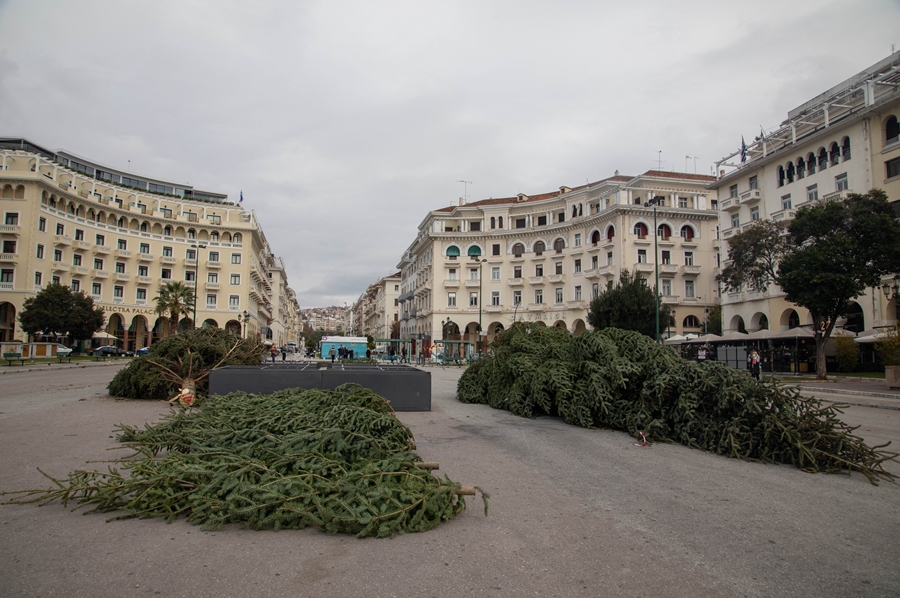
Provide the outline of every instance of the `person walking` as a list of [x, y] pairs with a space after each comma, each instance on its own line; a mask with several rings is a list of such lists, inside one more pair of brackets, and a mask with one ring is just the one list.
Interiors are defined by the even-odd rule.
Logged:
[[287, 350], [288, 349], [284, 346], [281, 347], [282, 362], [286, 362]]
[[329, 351], [329, 355], [331, 359], [332, 364], [334, 364], [336, 355], [337, 355], [337, 352], [333, 344]]
[[270, 348], [271, 357], [273, 365], [276, 361], [276, 356], [277, 350], [276, 352], [276, 348], [273, 343], [270, 347]]
[[754, 379], [759, 380], [760, 376], [761, 368], [760, 357], [757, 351], [753, 350], [748, 358], [748, 365], [750, 372]]
[[410, 363], [408, 362], [407, 353], [407, 349], [405, 345], [403, 345], [401, 349], [401, 358], [400, 362], [403, 363]]

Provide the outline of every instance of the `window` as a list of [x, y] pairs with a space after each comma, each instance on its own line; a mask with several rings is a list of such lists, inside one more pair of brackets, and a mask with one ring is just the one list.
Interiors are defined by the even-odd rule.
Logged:
[[843, 173], [836, 176], [835, 179], [835, 190], [837, 191], [848, 190], [849, 188], [847, 173]]
[[164, 267], [161, 271], [161, 278], [163, 279], [167, 279], [167, 280], [172, 278], [171, 273], [171, 269], [165, 268]]
[[540, 226], [546, 226], [547, 224], [547, 216], [545, 215], [543, 216], [538, 216], [537, 221], [537, 225]]
[[664, 296], [672, 296], [672, 279], [665, 278], [660, 280], [661, 286], [661, 294]]
[[805, 177], [806, 167], [805, 162], [802, 157], [797, 159], [797, 179], [801, 179]]
[[574, 246], [579, 248], [582, 244], [582, 236], [579, 232], [574, 235]]
[[758, 177], [756, 175], [749, 177], [749, 189], [753, 190], [759, 188], [758, 183]]
[[456, 293], [454, 292], [449, 292], [448, 295], [447, 303], [448, 307], [455, 307], [456, 305]]
[[522, 294], [520, 290], [517, 290], [513, 291], [513, 302], [515, 306], [521, 305], [522, 299]]
[[499, 306], [500, 304], [500, 291], [492, 291], [491, 294], [491, 305], [494, 306]]
[[92, 285], [92, 294], [96, 296], [100, 296], [102, 293], [102, 287], [101, 283], [94, 282]]
[[10, 212], [5, 214], [5, 225], [18, 225], [18, 212]]
[[739, 214], [733, 214], [731, 218], [731, 224], [732, 228], [736, 228], [740, 226], [740, 218]]
[[832, 143], [830, 149], [830, 158], [832, 166], [838, 165], [840, 161], [841, 151], [837, 143]]
[[680, 231], [680, 236], [686, 241], [690, 241], [695, 237], [694, 229], [689, 225], [684, 225]]
[[44, 246], [38, 243], [37, 248], [36, 256], [39, 260], [44, 258]]
[[613, 256], [613, 252], [607, 252], [607, 265], [614, 265]]
[[240, 285], [240, 274], [231, 274], [230, 277], [230, 284], [233, 285]]
[[599, 257], [596, 255], [592, 256], [591, 257], [591, 269], [597, 269], [599, 265]]
[[206, 299], [206, 303], [207, 307], [215, 307], [217, 303], [217, 295], [215, 294], [207, 294]]
[[660, 224], [657, 229], [657, 235], [664, 240], [668, 240], [671, 236], [671, 229], [668, 225], [664, 224]]
[[73, 257], [73, 265], [77, 266], [81, 266], [82, 264], [82, 256], [79, 254], [74, 254]]
[[889, 178], [900, 176], [900, 158], [896, 158], [885, 163], [886, 171], [886, 177]]
[[457, 280], [457, 269], [455, 268], [450, 268], [452, 269], [448, 269], [448, 280], [454, 281]]
[[481, 223], [482, 222], [478, 221], [469, 222], [470, 226], [469, 230], [475, 232], [481, 231]]
[[195, 249], [187, 249], [186, 252], [186, 259], [191, 260], [195, 260], [197, 256], [197, 253]]
[[39, 221], [39, 226], [38, 228], [40, 232], [46, 232], [46, 218], [40, 216]]
[[138, 276], [148, 277], [149, 275], [149, 267], [145, 265], [139, 265], [138, 268]]
[[512, 251], [515, 257], [521, 257], [524, 252], [524, 246], [520, 243], [518, 243], [513, 246]]
[[150, 245], [147, 243], [141, 243], [140, 246], [140, 253], [143, 254], [149, 254], [150, 252]]
[[521, 278], [522, 276], [522, 267], [520, 266], [515, 266], [514, 269], [514, 278]]
[[56, 227], [56, 234], [59, 235], [64, 235], [65, 233], [65, 228], [63, 224], [59, 223], [58, 223]]
[[563, 262], [556, 262], [555, 265], [555, 274], [558, 275], [562, 275], [563, 273]]
[[496, 219], [495, 217], [491, 217], [490, 220], [490, 228], [492, 229], [496, 228]]
[[825, 170], [828, 165], [828, 157], [827, 152], [825, 148], [821, 148], [819, 152], [818, 161], [819, 170]]
[[137, 300], [146, 301], [147, 297], [147, 290], [144, 288], [138, 288], [136, 294], [136, 298]]
[[688, 208], [688, 198], [684, 197], [678, 197], [678, 207], [681, 208]]
[[115, 267], [115, 272], [124, 274], [126, 271], [124, 262], [116, 262]]
[[470, 268], [469, 271], [469, 280], [474, 281], [480, 280], [479, 279], [479, 269], [477, 268]]
[[535, 276], [538, 277], [543, 276], [544, 273], [542, 264], [537, 264], [535, 267]]
[[807, 187], [806, 194], [807, 201], [814, 201], [818, 199], [818, 194], [817, 185], [812, 185]]
[[99, 270], [103, 270], [103, 260], [99, 258], [95, 258], [94, 263], [94, 269]]
[[685, 251], [684, 254], [684, 265], [687, 266], [693, 266], [694, 264], [694, 258], [693, 251]]
[[545, 244], [541, 241], [539, 241], [534, 244], [534, 251], [536, 255], [542, 255], [546, 248]]
[[191, 282], [195, 281], [195, 273], [193, 270], [189, 270], [185, 272], [185, 281]]
[[563, 289], [561, 288], [556, 288], [555, 291], [555, 304], [559, 305], [563, 303]]
[[469, 297], [469, 306], [472, 307], [477, 307], [478, 305], [478, 293], [476, 292], [470, 292]]
[[95, 244], [99, 246], [104, 246], [105, 244], [105, 236], [99, 234], [95, 236]]
[[491, 255], [496, 256], [500, 256], [501, 254], [501, 245], [499, 244], [492, 244], [491, 251]]
[[231, 256], [231, 263], [234, 264], [241, 264], [241, 254], [239, 253], [232, 253]]
[[647, 250], [645, 249], [638, 249], [637, 252], [637, 262], [640, 263], [647, 263]]
[[592, 299], [596, 299], [599, 295], [599, 284], [597, 283], [593, 283], [592, 286]]
[[239, 295], [230, 295], [229, 298], [229, 308], [231, 309], [235, 309], [239, 308], [240, 304], [240, 299]]
[[543, 289], [539, 289], [535, 291], [535, 303], [538, 304], [542, 304], [543, 302]]
[[214, 272], [209, 272], [208, 275], [208, 282], [213, 283], [218, 283], [218, 273]]
[[62, 250], [57, 249], [55, 250], [54, 251], [54, 261], [61, 262], [63, 261], [63, 254]]
[[503, 229], [503, 217], [501, 216], [499, 217], [498, 218], [498, 227], [499, 229]]
[[554, 249], [556, 253], [561, 253], [563, 250], [565, 246], [565, 242], [561, 239], [556, 239], [554, 242]]
[[685, 294], [685, 298], [694, 298], [694, 280], [687, 280], [684, 282]]
[[574, 273], [578, 273], [582, 272], [582, 264], [581, 259], [575, 259], [574, 264]]
[[165, 257], [169, 257], [173, 256], [173, 248], [170, 246], [163, 246], [162, 251], [162, 255]]
[[792, 208], [792, 201], [791, 196], [792, 195], [788, 194], [781, 197], [781, 206], [784, 211]]
[[634, 226], [633, 232], [640, 238], [645, 238], [648, 233], [648, 229], [645, 223], [639, 223]]
[[661, 254], [661, 263], [664, 264], [671, 264], [671, 252], [668, 250], [664, 250], [660, 252]]
[[581, 301], [582, 299], [582, 288], [579, 284], [579, 286], [575, 286], [574, 291], [574, 300], [577, 301]]
[[515, 225], [514, 227], [518, 229], [521, 228], [525, 228], [526, 226], [526, 219], [524, 218], [517, 218], [515, 221]]
[[760, 218], [760, 214], [759, 207], [755, 206], [751, 208], [750, 213], [750, 217], [751, 221], [758, 221]]
[[501, 279], [501, 271], [500, 267], [492, 267], [491, 270], [491, 280], [498, 281]]
[[59, 276], [53, 276], [52, 279], [52, 284], [61, 284], [61, 280]]
[[215, 251], [217, 252], [209, 252], [208, 257], [208, 261], [211, 262], [218, 262], [219, 260], [219, 252]]
[[683, 322], [683, 326], [687, 328], [699, 328], [701, 325], [699, 319], [695, 315], [690, 315], [685, 318]]
[[117, 244], [117, 249], [122, 250], [127, 250], [127, 240], [123, 239], [118, 239]]
[[[73, 292], [79, 292], [80, 290], [80, 281], [76, 279], [71, 281], [71, 288]], [[12, 272], [10, 271], [3, 271], [6, 272]]]
[[729, 197], [734, 198], [738, 197], [738, 188], [737, 184], [735, 184], [730, 186], [729, 191]]

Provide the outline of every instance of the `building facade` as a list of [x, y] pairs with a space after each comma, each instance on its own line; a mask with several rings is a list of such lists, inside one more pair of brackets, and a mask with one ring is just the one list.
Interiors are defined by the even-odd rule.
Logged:
[[106, 312], [106, 332], [118, 339], [119, 345], [132, 351], [148, 345], [168, 332], [168, 321], [155, 312], [155, 299], [162, 285], [179, 280], [196, 291], [196, 319], [193, 305], [183, 323], [226, 328], [236, 333], [283, 341], [299, 338], [284, 307], [292, 295], [280, 260], [274, 257], [255, 214], [227, 200], [227, 196], [117, 170], [62, 151], [50, 151], [25, 139], [4, 138], [0, 140], [0, 209], [4, 223], [0, 230], [0, 275], [0, 340], [26, 340], [16, 320], [25, 300], [50, 283], [60, 283], [87, 294]]
[[[777, 129], [755, 139], [747, 148], [745, 161], [740, 163], [740, 151], [717, 163], [718, 179], [709, 186], [719, 197], [722, 260], [727, 260], [727, 239], [746, 230], [758, 220], [790, 221], [801, 207], [879, 188], [898, 206], [900, 198], [900, 135], [897, 128], [900, 115], [900, 51], [789, 112], [787, 118]], [[762, 329], [778, 331], [813, 323], [808, 310], [787, 302], [780, 288], [773, 284], [764, 293], [748, 290], [726, 293], [722, 299], [724, 329], [753, 332]], [[896, 323], [896, 300], [889, 300], [880, 289], [871, 289], [851, 304], [848, 316], [836, 324], [857, 333]]]
[[662, 300], [675, 311], [674, 321], [662, 323], [664, 336], [702, 331], [709, 309], [717, 303], [716, 262], [718, 253], [716, 193], [706, 188], [715, 178], [701, 175], [650, 170], [640, 176], [616, 176], [591, 184], [537, 195], [485, 200], [434, 210], [420, 223], [417, 236], [401, 258], [400, 336], [427, 345], [438, 339], [489, 343], [513, 321], [535, 321], [579, 334], [586, 329], [590, 300], [618, 279], [623, 268], [640, 274], [652, 287], [658, 270]]

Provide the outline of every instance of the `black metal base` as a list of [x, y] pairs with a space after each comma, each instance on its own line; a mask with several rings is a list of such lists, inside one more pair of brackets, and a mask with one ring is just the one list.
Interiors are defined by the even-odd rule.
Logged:
[[333, 389], [342, 384], [352, 382], [368, 388], [387, 399], [395, 411], [431, 411], [431, 373], [408, 365], [345, 365], [338, 363], [289, 363], [263, 364], [259, 366], [228, 366], [211, 371], [209, 395], [221, 395], [237, 391], [259, 394], [267, 394], [288, 388], [319, 389]]

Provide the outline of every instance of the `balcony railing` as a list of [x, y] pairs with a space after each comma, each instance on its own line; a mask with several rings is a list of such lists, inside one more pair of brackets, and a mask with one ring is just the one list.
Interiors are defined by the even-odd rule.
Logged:
[[14, 225], [0, 225], [0, 233], [14, 234], [16, 235], [20, 234], [20, 226]]
[[154, 256], [152, 254], [148, 253], [141, 252], [137, 254], [137, 257], [139, 261], [152, 261], [154, 260]]
[[2, 253], [0, 256], [0, 261], [5, 262], [14, 262], [18, 261], [18, 253]]
[[92, 252], [100, 254], [109, 254], [111, 250], [109, 247], [97, 244], [91, 246]]
[[72, 244], [72, 240], [70, 237], [63, 235], [56, 235], [54, 238], [54, 243], [57, 245], [65, 245], [67, 246]]

